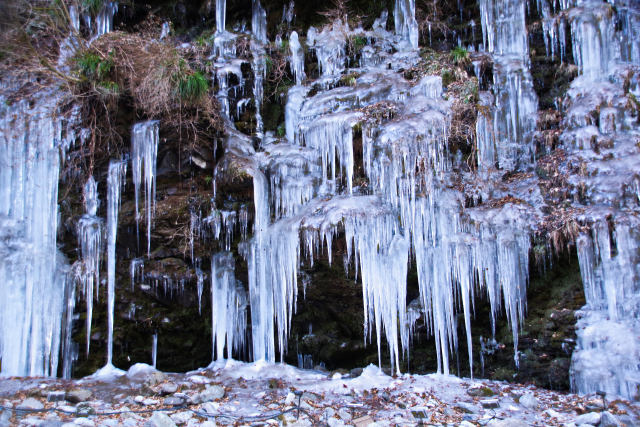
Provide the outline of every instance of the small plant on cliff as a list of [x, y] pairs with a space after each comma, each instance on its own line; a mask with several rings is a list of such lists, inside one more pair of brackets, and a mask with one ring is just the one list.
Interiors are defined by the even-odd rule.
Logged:
[[454, 63], [459, 65], [467, 61], [469, 56], [469, 53], [465, 48], [458, 46], [454, 48], [453, 48], [450, 53], [453, 61], [454, 61]]
[[209, 89], [209, 82], [202, 72], [198, 71], [189, 74], [177, 76], [177, 90], [182, 100], [191, 102], [200, 100], [204, 96], [206, 95]]

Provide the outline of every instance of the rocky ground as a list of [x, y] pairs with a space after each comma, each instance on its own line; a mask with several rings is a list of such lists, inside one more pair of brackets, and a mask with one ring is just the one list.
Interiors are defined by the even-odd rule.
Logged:
[[4, 378], [0, 380], [0, 426], [140, 426], [163, 427], [179, 425], [190, 426], [237, 425], [318, 425], [341, 426], [395, 425], [522, 426], [631, 426], [640, 424], [640, 404], [597, 395], [580, 396], [541, 389], [534, 386], [483, 380], [460, 379], [452, 376], [430, 375], [403, 375], [391, 377], [372, 365], [364, 369], [355, 369], [348, 374], [300, 370], [287, 365], [258, 363], [248, 364], [230, 361], [216, 363], [207, 368], [183, 374], [162, 373], [145, 364], [134, 365], [125, 374], [112, 371], [73, 381], [46, 378]]

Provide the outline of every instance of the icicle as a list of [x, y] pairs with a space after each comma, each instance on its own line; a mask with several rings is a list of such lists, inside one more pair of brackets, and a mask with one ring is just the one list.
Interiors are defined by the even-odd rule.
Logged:
[[156, 332], [153, 336], [152, 341], [152, 364], [153, 368], [157, 368], [157, 351], [158, 339], [158, 335]]
[[223, 252], [212, 256], [211, 273], [212, 328], [212, 336], [213, 354], [216, 360], [224, 360], [224, 349], [226, 343], [227, 353], [227, 359], [231, 359], [234, 351], [241, 351], [244, 347], [244, 341], [247, 318], [246, 308], [247, 304], [246, 293], [243, 287], [237, 283], [234, 274], [235, 264], [233, 256], [230, 252]]
[[107, 184], [107, 248], [108, 270], [108, 305], [107, 309], [108, 319], [107, 364], [105, 368], [110, 369], [113, 365], [113, 330], [114, 324], [116, 265], [116, 242], [118, 223], [118, 213], [120, 206], [121, 189], [124, 183], [127, 165], [125, 161], [120, 161], [112, 160], [109, 165]]
[[200, 315], [201, 313], [202, 302], [202, 298], [204, 287], [204, 274], [200, 268], [196, 268], [197, 287], [198, 303], [198, 309]]
[[140, 258], [136, 258], [131, 261], [130, 268], [130, 281], [131, 291], [134, 291], [136, 282], [136, 277], [139, 277], [142, 281], [144, 278], [144, 259]]
[[91, 176], [84, 187], [84, 194], [86, 214], [80, 218], [77, 228], [82, 257], [82, 270], [79, 279], [85, 298], [87, 310], [86, 319], [86, 354], [89, 354], [91, 331], [94, 292], [96, 299], [99, 294], [99, 270], [101, 258], [102, 246], [102, 232], [103, 221], [95, 216], [97, 211], [98, 204], [97, 191], [97, 184]]
[[136, 221], [138, 225], [140, 216], [138, 203], [139, 199], [140, 186], [144, 175], [145, 191], [145, 210], [147, 222], [147, 254], [150, 255], [150, 237], [153, 219], [155, 212], [156, 172], [156, 165], [159, 139], [158, 135], [159, 129], [159, 121], [148, 121], [135, 124], [132, 131], [132, 142], [131, 155], [133, 180], [135, 191]]
[[297, 32], [293, 31], [290, 36], [289, 42], [289, 46], [291, 54], [290, 61], [290, 65], [291, 71], [295, 79], [296, 85], [301, 85], [305, 78], [306, 78], [304, 70], [304, 51], [299, 41]]
[[394, 17], [396, 35], [400, 37], [402, 41], [406, 42], [411, 48], [416, 49], [418, 48], [418, 25], [415, 16], [415, 0], [395, 0]]
[[118, 3], [114, 1], [107, 1], [103, 3], [101, 8], [96, 17], [95, 23], [96, 23], [92, 40], [97, 38], [112, 31], [113, 29], [113, 16], [117, 13], [118, 9]]
[[251, 42], [251, 49], [253, 58], [251, 64], [254, 77], [254, 97], [256, 126], [257, 137], [262, 138], [263, 132], [263, 121], [261, 113], [264, 94], [263, 84], [266, 71], [266, 55], [263, 47]]
[[216, 0], [216, 34], [224, 33], [226, 30], [226, 0]]
[[267, 25], [266, 12], [260, 3], [260, 0], [252, 0], [253, 5], [252, 8], [252, 32], [256, 40], [262, 43], [268, 43], [267, 34]]

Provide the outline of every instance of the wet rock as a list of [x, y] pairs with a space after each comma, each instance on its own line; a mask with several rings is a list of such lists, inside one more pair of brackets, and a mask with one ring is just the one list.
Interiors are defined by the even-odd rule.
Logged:
[[519, 404], [524, 407], [528, 409], [534, 410], [538, 407], [539, 403], [539, 402], [532, 393], [525, 393], [519, 400]]
[[355, 369], [351, 369], [350, 374], [351, 377], [357, 377], [361, 375], [363, 371], [363, 368], [353, 368]]
[[44, 408], [44, 407], [43, 403], [36, 399], [31, 397], [28, 398], [22, 401], [17, 407], [17, 409], [28, 410], [40, 410]]
[[478, 408], [474, 405], [470, 403], [464, 402], [459, 402], [455, 404], [454, 408], [466, 413], [474, 414], [478, 412]]
[[150, 374], [149, 374], [145, 380], [144, 384], [150, 387], [154, 386], [162, 382], [166, 379], [166, 375], [159, 371], [155, 371]]
[[169, 395], [174, 393], [178, 391], [178, 386], [174, 383], [168, 382], [170, 383], [165, 383], [161, 385], [160, 392], [163, 395]]
[[75, 414], [77, 410], [76, 407], [67, 405], [63, 405], [58, 407], [58, 410], [63, 412], [67, 414]]
[[618, 419], [614, 415], [607, 411], [601, 413], [600, 426], [598, 427], [619, 427], [622, 425]]
[[84, 402], [88, 400], [92, 397], [92, 393], [90, 390], [77, 388], [72, 390], [71, 390], [66, 393], [65, 398], [68, 402], [75, 403]]
[[86, 417], [92, 415], [96, 413], [95, 409], [87, 403], [86, 402], [82, 402], [77, 405], [76, 406], [76, 414], [81, 417]]
[[494, 395], [494, 394], [493, 390], [488, 387], [484, 386], [475, 386], [473, 387], [472, 387], [467, 390], [467, 394], [473, 397], [489, 397]]
[[506, 418], [508, 419], [498, 420], [494, 419], [487, 423], [487, 427], [529, 427], [529, 425], [521, 420], [514, 418]]
[[574, 423], [579, 426], [579, 425], [586, 424], [597, 425], [600, 423], [601, 417], [601, 413], [591, 412], [578, 416], [574, 421]]
[[48, 402], [57, 402], [65, 400], [67, 394], [63, 391], [52, 391], [47, 393], [46, 397]]
[[163, 404], [167, 406], [179, 406], [184, 404], [184, 400], [179, 397], [171, 396], [164, 399]]
[[73, 424], [77, 426], [90, 427], [95, 427], [95, 422], [87, 418], [77, 418], [73, 420]]
[[146, 406], [156, 405], [160, 403], [160, 401], [156, 399], [147, 398], [142, 401], [142, 404]]
[[162, 412], [154, 412], [152, 416], [145, 425], [145, 427], [176, 427], [175, 422], [166, 414]]
[[480, 402], [483, 408], [490, 409], [499, 407], [499, 400], [497, 399], [484, 399], [480, 401]]
[[220, 399], [225, 396], [225, 391], [223, 387], [216, 385], [210, 385], [212, 386], [207, 386], [205, 390], [199, 393], [192, 397], [192, 401], [195, 403], [200, 403], [209, 402], [215, 400]]

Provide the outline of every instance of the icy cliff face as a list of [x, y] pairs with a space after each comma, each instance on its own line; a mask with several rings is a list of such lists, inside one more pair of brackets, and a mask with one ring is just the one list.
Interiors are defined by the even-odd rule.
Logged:
[[[213, 149], [213, 158], [202, 162], [211, 175], [212, 197], [205, 205], [189, 206], [184, 259], [192, 262], [200, 312], [206, 289], [212, 298], [212, 358], [220, 359], [249, 354], [254, 360], [283, 360], [297, 303], [301, 270], [323, 256], [331, 262], [339, 249], [346, 275], [362, 285], [365, 341], [375, 341], [380, 355], [387, 346], [392, 367], [399, 372], [402, 359], [408, 355], [414, 326], [420, 317], [435, 340], [439, 372], [449, 373], [459, 345], [458, 328], [463, 326], [471, 371], [475, 353], [471, 324], [476, 299], [481, 296], [489, 301], [491, 327], [504, 312], [513, 333], [515, 365], [519, 365], [518, 334], [525, 314], [532, 236], [553, 206], [545, 206], [537, 174], [535, 137], [538, 103], [531, 74], [526, 0], [479, 0], [483, 37], [480, 55], [491, 66], [492, 81], [480, 97], [475, 146], [465, 166], [462, 151], [450, 144], [454, 102], [440, 75], [410, 76], [421, 61], [414, 1], [396, 0], [394, 11], [395, 35], [386, 30], [386, 11], [368, 31], [338, 20], [319, 29], [309, 28], [304, 39], [292, 30], [295, 4], [286, 5], [276, 47], [288, 61], [292, 82], [286, 101], [283, 133], [275, 137], [263, 120], [264, 86], [269, 67], [266, 11], [258, 0], [252, 1], [251, 30], [226, 31], [226, 1], [216, 1], [216, 30], [210, 59], [212, 79], [226, 127], [222, 150]], [[577, 230], [576, 245], [587, 301], [578, 323], [578, 346], [573, 356], [572, 381], [579, 392], [601, 390], [632, 398], [638, 387], [640, 280], [640, 255], [637, 214], [640, 206], [637, 100], [640, 96], [639, 9], [633, 2], [583, 0], [552, 2], [538, 0], [534, 5], [541, 18], [547, 55], [574, 60], [579, 75], [560, 104], [563, 116], [558, 140], [568, 159], [560, 172], [566, 173]], [[0, 290], [7, 297], [0, 301], [0, 346], [3, 374], [48, 375], [58, 374], [60, 347], [66, 361], [70, 360], [70, 320], [75, 296], [63, 262], [56, 252], [58, 157], [76, 135], [54, 116], [54, 93], [27, 102], [3, 103], [0, 115], [4, 138], [0, 151]], [[146, 249], [130, 258], [131, 289], [155, 281], [174, 291], [162, 273], [145, 271], [147, 262], [153, 262], [156, 181], [161, 122], [147, 120], [133, 126], [128, 156], [110, 162], [104, 183], [89, 179], [84, 188], [84, 212], [77, 226], [79, 255], [73, 271], [87, 308], [85, 350], [88, 354], [94, 306], [106, 261], [108, 330], [106, 372], [113, 373], [113, 339], [117, 282], [119, 211], [128, 166], [134, 191], [135, 221], [146, 218]], [[252, 200], [216, 197], [217, 180], [229, 175], [252, 181]], [[407, 302], [408, 268], [416, 268], [419, 297], [409, 308]], [[247, 136], [233, 124], [247, 111], [254, 112], [255, 133]], [[98, 27], [108, 32], [115, 5], [108, 2]], [[106, 222], [97, 216], [100, 186], [106, 189]], [[250, 48], [240, 58], [235, 48], [239, 37], [250, 38]], [[248, 284], [236, 279], [236, 264], [246, 262]], [[365, 43], [355, 61], [348, 46], [357, 38]], [[198, 242], [206, 245], [208, 253], [200, 260], [193, 254]], [[305, 46], [319, 66], [305, 68]], [[72, 28], [79, 28], [78, 12], [72, 11]], [[279, 43], [289, 39], [288, 50]], [[67, 361], [61, 372], [70, 373]]]

